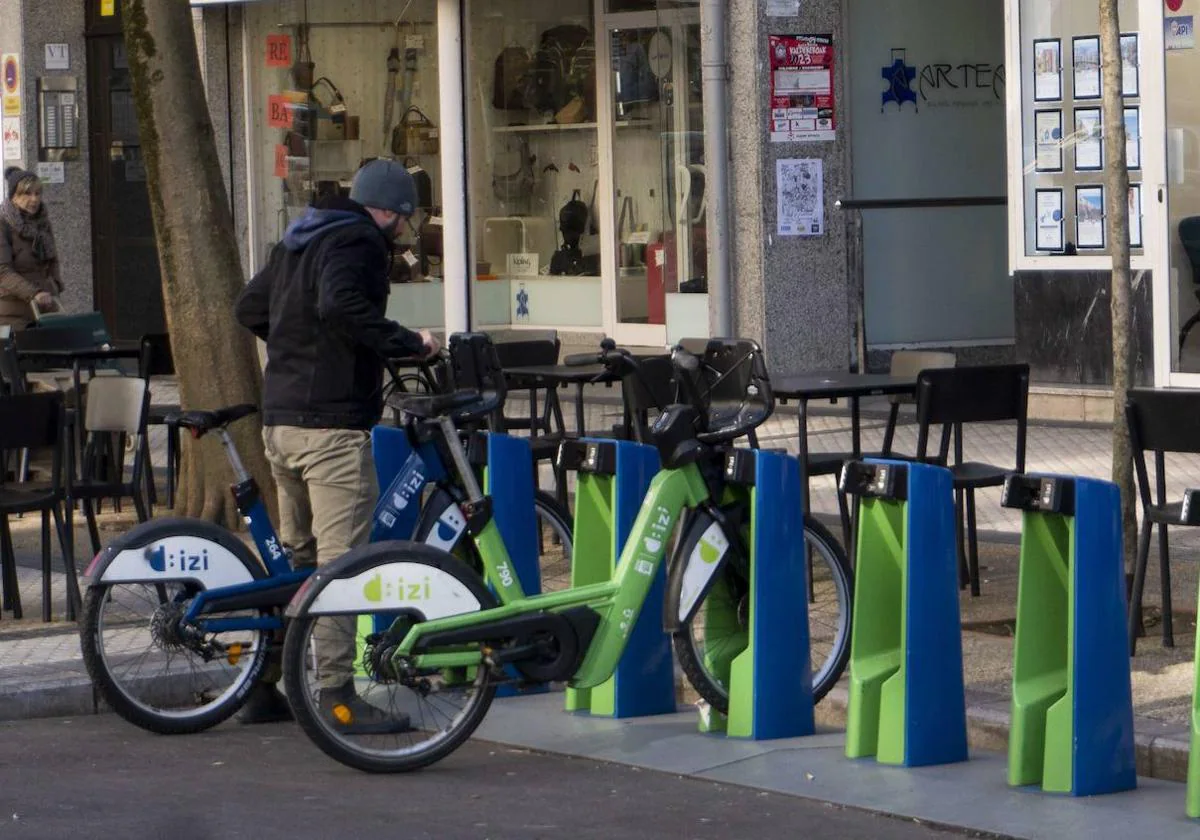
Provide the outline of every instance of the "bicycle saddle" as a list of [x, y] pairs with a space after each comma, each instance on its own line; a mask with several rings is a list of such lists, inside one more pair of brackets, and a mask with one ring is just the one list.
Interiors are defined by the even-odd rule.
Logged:
[[430, 420], [449, 415], [456, 421], [466, 421], [486, 415], [498, 409], [501, 403], [499, 395], [493, 392], [481, 392], [475, 389], [463, 389], [448, 394], [428, 395], [412, 395], [401, 393], [394, 393], [388, 397], [387, 403], [389, 407], [421, 420]]
[[168, 414], [164, 419], [166, 424], [170, 426], [181, 426], [190, 430], [194, 437], [198, 438], [215, 429], [223, 428], [236, 421], [257, 412], [257, 406], [250, 404], [242, 404], [211, 411], [198, 410]]

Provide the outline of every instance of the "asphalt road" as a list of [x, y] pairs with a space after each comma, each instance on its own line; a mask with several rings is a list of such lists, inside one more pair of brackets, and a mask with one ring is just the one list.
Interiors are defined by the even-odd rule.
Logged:
[[483, 838], [658, 839], [823, 838], [883, 840], [958, 836], [921, 825], [784, 796], [591, 761], [536, 754], [474, 741], [435, 767], [407, 776], [370, 776], [344, 767], [321, 754], [293, 724], [247, 728], [232, 723], [201, 735], [171, 738], [144, 733], [111, 714], [85, 718], [27, 721], [0, 725], [0, 838], [203, 840], [233, 838], [386, 838], [454, 840]]

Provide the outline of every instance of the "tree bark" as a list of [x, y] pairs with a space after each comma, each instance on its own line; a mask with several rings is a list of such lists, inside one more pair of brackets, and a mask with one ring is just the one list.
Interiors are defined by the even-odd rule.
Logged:
[[[241, 403], [260, 404], [261, 373], [253, 337], [234, 320], [233, 306], [244, 280], [227, 194], [219, 166], [215, 139], [202, 79], [190, 6], [182, 0], [122, 0], [123, 25], [162, 276], [166, 319], [172, 342], [182, 406], [186, 409], [213, 409]], [[183, 466], [176, 512], [234, 526], [239, 522], [230, 492], [231, 471], [217, 438], [209, 436], [184, 445]], [[257, 416], [237, 422], [231, 431], [245, 465], [261, 487], [271, 513], [275, 512], [275, 490], [261, 441], [261, 423]]]
[[1130, 335], [1132, 330], [1129, 222], [1129, 184], [1122, 96], [1123, 61], [1120, 52], [1120, 26], [1117, 0], [1099, 0], [1099, 21], [1103, 83], [1103, 137], [1106, 161], [1106, 233], [1112, 257], [1112, 299], [1113, 407], [1112, 480], [1120, 488], [1123, 531], [1123, 546], [1127, 575], [1131, 573], [1136, 556], [1137, 534], [1136, 497], [1130, 439], [1125, 412], [1125, 405], [1131, 377]]

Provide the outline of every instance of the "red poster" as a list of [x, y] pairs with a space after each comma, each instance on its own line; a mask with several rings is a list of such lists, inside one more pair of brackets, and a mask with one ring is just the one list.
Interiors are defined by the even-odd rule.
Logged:
[[834, 49], [832, 35], [769, 36], [771, 103], [770, 138], [772, 142], [814, 142], [835, 140], [836, 133], [834, 78]]
[[275, 147], [274, 164], [274, 175], [279, 178], [286, 178], [288, 174], [288, 150], [286, 146], [278, 143]]
[[291, 49], [291, 37], [286, 34], [273, 34], [266, 37], [266, 65], [270, 67], [288, 67], [292, 66]]
[[268, 126], [274, 128], [291, 128], [293, 124], [293, 115], [287, 98], [281, 95], [270, 95], [268, 99], [267, 118]]

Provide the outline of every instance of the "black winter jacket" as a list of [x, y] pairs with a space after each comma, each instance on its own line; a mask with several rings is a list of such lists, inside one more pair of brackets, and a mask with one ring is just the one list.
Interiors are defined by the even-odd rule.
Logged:
[[390, 245], [364, 207], [348, 199], [336, 197], [325, 200], [289, 226], [282, 242], [272, 250], [267, 264], [245, 287], [236, 304], [237, 321], [267, 343], [267, 364], [264, 378], [263, 425], [285, 425], [312, 428], [370, 429], [382, 416], [383, 357], [395, 358], [420, 354], [424, 345], [419, 335], [386, 318]]

